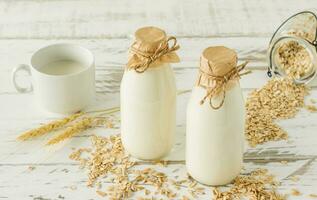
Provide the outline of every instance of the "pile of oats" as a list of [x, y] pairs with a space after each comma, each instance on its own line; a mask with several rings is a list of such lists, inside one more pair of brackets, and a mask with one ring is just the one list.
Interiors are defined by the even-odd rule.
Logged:
[[275, 78], [268, 81], [262, 88], [252, 91], [248, 96], [246, 103], [246, 122], [245, 131], [246, 137], [250, 145], [253, 147], [260, 144], [270, 141], [278, 140], [287, 138], [287, 134], [280, 126], [275, 123], [276, 120], [292, 118], [304, 105], [304, 97], [309, 94], [309, 89], [304, 85], [295, 84], [292, 80], [285, 78]]
[[[179, 181], [172, 178], [168, 178], [167, 175], [152, 168], [139, 169], [135, 166], [140, 165], [136, 162], [133, 162], [129, 155], [126, 154], [122, 145], [120, 135], [112, 135], [108, 137], [92, 136], [92, 148], [81, 148], [74, 151], [69, 157], [71, 159], [79, 162], [81, 168], [87, 169], [88, 177], [87, 186], [96, 188], [96, 193], [101, 196], [106, 196], [110, 199], [116, 200], [119, 199], [127, 199], [134, 194], [144, 193], [144, 196], [135, 199], [152, 199], [153, 196], [159, 196], [165, 198], [172, 199], [176, 198], [177, 194], [176, 191], [182, 188], [188, 188], [189, 195], [193, 196], [197, 196], [204, 193], [204, 188], [198, 186], [194, 180], [188, 179]], [[104, 188], [102, 186], [101, 180], [112, 183], [111, 186]], [[167, 167], [167, 161], [152, 163], [163, 167]], [[151, 190], [144, 188], [144, 184], [152, 188]]]
[[276, 190], [280, 183], [274, 180], [274, 176], [269, 174], [268, 175], [268, 170], [264, 169], [258, 169], [246, 175], [241, 175], [236, 178], [233, 182], [232, 186], [227, 190], [221, 191], [217, 188], [213, 188], [214, 200], [225, 200], [242, 199], [246, 198], [252, 200], [285, 200], [287, 197], [276, 192]]
[[294, 41], [290, 41], [282, 44], [278, 49], [278, 55], [277, 60], [279, 63], [280, 68], [286, 73], [286, 75], [294, 79], [300, 79], [308, 75], [312, 72], [313, 68], [313, 64], [310, 56], [308, 51], [301, 45], [298, 42]]
[[[144, 168], [141, 163], [135, 162], [125, 153], [121, 142], [120, 135], [113, 135], [106, 137], [96, 136], [92, 136], [92, 147], [86, 148], [81, 148], [74, 151], [69, 157], [71, 159], [79, 162], [81, 167], [86, 169], [88, 175], [87, 186], [95, 188], [97, 194], [108, 199], [116, 200], [123, 199], [151, 200], [156, 199], [179, 199], [186, 200], [203, 198], [206, 193], [206, 189], [213, 189], [213, 187], [202, 186], [187, 174], [185, 178], [177, 176], [170, 176], [151, 167]], [[221, 200], [225, 199], [230, 200], [235, 198], [239, 199], [245, 197], [252, 199], [261, 199], [284, 200], [284, 197], [276, 192], [276, 188], [279, 184], [275, 181], [273, 176], [268, 174], [267, 170], [259, 169], [245, 175], [241, 175], [234, 180], [233, 184], [228, 185], [229, 189], [225, 191], [221, 191], [218, 187], [213, 190], [213, 200]], [[168, 162], [164, 162], [152, 163], [160, 168], [168, 167]], [[102, 182], [111, 183], [106, 186], [102, 186]], [[185, 194], [179, 190], [185, 191]]]

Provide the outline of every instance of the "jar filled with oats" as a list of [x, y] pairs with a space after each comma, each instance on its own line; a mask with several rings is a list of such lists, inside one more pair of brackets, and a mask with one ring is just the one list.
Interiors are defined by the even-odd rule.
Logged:
[[317, 65], [317, 26], [317, 18], [316, 13], [309, 11], [303, 11], [292, 16], [284, 22], [282, 24], [276, 31], [271, 39], [268, 52], [268, 57], [269, 65], [268, 74], [270, 77], [274, 75], [282, 76], [291, 78], [297, 83], [308, 83], [314, 79], [316, 75]]
[[189, 174], [195, 179], [203, 184], [212, 185], [222, 185], [231, 182], [239, 173], [241, 169], [243, 160], [244, 144], [245, 106], [239, 82], [240, 76], [247, 73], [241, 73], [247, 63], [237, 66], [237, 55], [234, 50], [221, 46], [210, 47], [204, 50], [201, 56], [198, 79], [191, 95], [187, 108], [186, 147], [186, 166]]
[[135, 33], [135, 40], [130, 47], [129, 58], [121, 83], [121, 137], [124, 148], [133, 156], [140, 159], [151, 160], [159, 159], [169, 153], [173, 145], [174, 140], [176, 117], [176, 85], [173, 71], [169, 63], [179, 62], [179, 58], [175, 52], [180, 48], [175, 37], [168, 37], [164, 31], [155, 27], [144, 27], [139, 29]]

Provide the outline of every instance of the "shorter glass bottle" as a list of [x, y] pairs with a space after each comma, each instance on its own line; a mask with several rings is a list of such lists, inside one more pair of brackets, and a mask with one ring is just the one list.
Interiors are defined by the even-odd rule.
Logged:
[[186, 148], [186, 166], [189, 174], [200, 183], [211, 185], [223, 185], [232, 181], [239, 173], [242, 167], [244, 147], [245, 107], [241, 89], [239, 84], [240, 72], [246, 64], [237, 66], [237, 57], [236, 52], [228, 48], [221, 46], [210, 47], [204, 50], [201, 56], [198, 80], [192, 92], [187, 108]]
[[124, 73], [121, 84], [121, 135], [123, 146], [128, 153], [137, 158], [147, 160], [155, 160], [167, 155], [173, 146], [176, 123], [176, 87], [174, 73], [169, 63], [175, 62], [179, 62], [179, 59], [175, 52], [179, 47], [174, 37], [167, 37], [164, 31], [155, 27], [144, 27], [137, 30], [135, 34], [135, 40], [130, 48], [129, 60]]

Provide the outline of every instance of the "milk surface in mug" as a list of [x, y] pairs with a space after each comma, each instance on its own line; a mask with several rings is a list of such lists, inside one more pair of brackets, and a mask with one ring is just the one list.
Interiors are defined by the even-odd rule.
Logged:
[[62, 60], [60, 61], [56, 61], [49, 63], [46, 65], [40, 68], [40, 71], [43, 73], [51, 75], [67, 75], [75, 73], [81, 71], [85, 68], [85, 66], [78, 62], [69, 60]]

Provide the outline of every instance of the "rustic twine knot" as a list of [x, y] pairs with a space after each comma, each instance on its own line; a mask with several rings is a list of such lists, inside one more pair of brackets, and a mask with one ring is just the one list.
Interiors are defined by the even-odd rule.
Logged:
[[[168, 37], [166, 41], [164, 41], [159, 44], [157, 49], [153, 52], [149, 52], [141, 51], [138, 49], [132, 46], [135, 46], [133, 45], [131, 46], [130, 51], [133, 54], [135, 54], [144, 58], [145, 61], [141, 63], [134, 66], [135, 71], [139, 73], [142, 73], [148, 69], [151, 64], [164, 55], [175, 51], [179, 49], [180, 48], [178, 44], [177, 45], [177, 40], [175, 37], [171, 36], [169, 37]], [[173, 42], [173, 43], [170, 48], [169, 42]]]
[[[223, 76], [216, 76], [209, 73], [203, 72], [205, 71], [200, 70], [200, 73], [204, 74], [208, 76], [212, 79], [215, 80], [215, 85], [207, 88], [207, 92], [205, 96], [200, 102], [201, 106], [205, 102], [208, 97], [209, 99], [209, 103], [212, 108], [216, 110], [222, 107], [224, 103], [226, 95], [226, 89], [228, 82], [237, 78], [239, 78], [244, 75], [251, 73], [251, 71], [247, 71], [243, 73], [239, 73], [247, 66], [248, 62], [247, 60], [246, 62], [235, 67]], [[219, 105], [215, 107], [212, 103], [212, 97], [216, 96], [217, 92], [218, 92], [221, 91], [222, 93], [222, 99]]]

